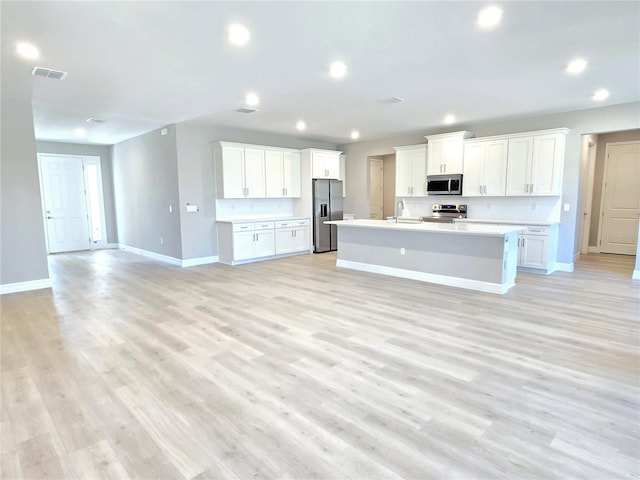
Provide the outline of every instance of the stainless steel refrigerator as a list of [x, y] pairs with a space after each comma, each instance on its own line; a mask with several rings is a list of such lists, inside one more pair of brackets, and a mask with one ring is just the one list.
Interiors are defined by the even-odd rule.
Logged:
[[343, 219], [343, 182], [339, 180], [325, 179], [313, 179], [313, 210], [314, 214], [313, 225], [314, 253], [320, 253], [337, 250], [337, 226], [324, 224], [325, 221]]

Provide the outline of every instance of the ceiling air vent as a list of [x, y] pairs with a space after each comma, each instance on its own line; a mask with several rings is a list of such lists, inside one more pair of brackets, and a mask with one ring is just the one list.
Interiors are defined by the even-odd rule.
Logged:
[[398, 97], [391, 97], [387, 98], [378, 100], [378, 103], [385, 104], [391, 104], [400, 103], [406, 101], [402, 98]]
[[99, 119], [91, 117], [92, 118], [87, 118], [86, 121], [88, 123], [97, 123], [99, 124], [106, 123], [106, 120]]
[[50, 78], [60, 80], [64, 79], [67, 75], [67, 72], [59, 71], [45, 68], [41, 67], [35, 67], [32, 72], [32, 75], [35, 76]]
[[257, 111], [257, 109], [250, 108], [246, 107], [244, 107], [237, 110], [236, 111], [236, 112], [248, 114], [253, 113]]

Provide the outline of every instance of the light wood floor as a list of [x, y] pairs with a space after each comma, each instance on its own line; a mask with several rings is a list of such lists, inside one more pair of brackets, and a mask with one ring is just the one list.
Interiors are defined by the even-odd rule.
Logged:
[[640, 282], [630, 280], [634, 258], [591, 254], [577, 263], [575, 272], [542, 276], [519, 273], [516, 287], [503, 297], [335, 268], [334, 254], [301, 256], [240, 266], [212, 265], [180, 269], [117, 250], [51, 256], [52, 289], [2, 296], [2, 449], [2, 478], [333, 479], [430, 478], [487, 479], [639, 478], [640, 424], [639, 352]]

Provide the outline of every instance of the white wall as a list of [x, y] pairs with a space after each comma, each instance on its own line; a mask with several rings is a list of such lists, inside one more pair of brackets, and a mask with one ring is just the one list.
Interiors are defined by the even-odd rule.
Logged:
[[572, 263], [579, 250], [576, 240], [577, 231], [580, 226], [577, 217], [578, 195], [580, 179], [581, 135], [592, 133], [602, 133], [640, 128], [640, 103], [634, 103], [540, 116], [497, 121], [478, 122], [439, 129], [434, 129], [376, 141], [346, 144], [337, 147], [347, 155], [347, 178], [349, 182], [348, 196], [345, 200], [345, 211], [354, 212], [359, 218], [369, 218], [368, 181], [368, 157], [394, 153], [393, 147], [398, 146], [425, 143], [424, 135], [461, 130], [469, 130], [479, 137], [565, 127], [570, 129], [567, 139], [563, 184], [563, 193], [559, 204], [569, 203], [570, 212], [560, 211], [560, 221], [559, 244], [557, 261], [563, 263]]

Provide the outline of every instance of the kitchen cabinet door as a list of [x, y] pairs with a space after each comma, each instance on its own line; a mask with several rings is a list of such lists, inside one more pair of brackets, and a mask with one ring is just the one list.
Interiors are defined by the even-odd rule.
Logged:
[[255, 249], [254, 245], [255, 241], [255, 231], [239, 231], [233, 233], [233, 261], [239, 261], [254, 258], [255, 254]]
[[530, 195], [561, 195], [562, 183], [562, 174], [564, 159], [564, 147], [565, 135], [561, 134], [551, 134], [547, 135], [535, 136], [533, 140], [533, 149], [530, 180]]
[[[508, 139], [498, 139], [486, 142], [485, 147], [483, 170], [483, 190], [485, 196], [505, 196], [508, 152]], [[463, 178], [463, 188], [465, 179], [467, 178]], [[465, 156], [465, 166], [467, 160]]]
[[285, 176], [284, 161], [284, 153], [281, 151], [265, 150], [265, 196], [268, 198], [280, 198], [285, 196], [285, 191], [284, 180]]
[[463, 183], [463, 196], [468, 197], [483, 196], [484, 188], [484, 178], [485, 160], [486, 146], [484, 143], [476, 142], [465, 145], [464, 156]]
[[412, 160], [411, 151], [407, 150], [397, 151], [396, 156], [396, 179], [395, 196], [400, 197], [411, 196], [412, 180], [413, 169], [412, 168]]
[[309, 232], [309, 228], [308, 224], [303, 226], [297, 226], [292, 229], [293, 238], [292, 245], [292, 252], [296, 252], [307, 251], [310, 249]]
[[422, 196], [426, 196], [426, 146], [418, 146], [418, 148], [408, 148], [398, 149], [402, 147], [396, 148], [396, 187], [395, 196], [399, 197]]
[[246, 198], [264, 198], [266, 193], [265, 190], [265, 150], [261, 149], [244, 148], [245, 178]]
[[338, 153], [335, 154], [322, 152], [312, 152], [312, 178], [322, 178], [339, 179], [340, 172], [339, 157]]
[[254, 244], [255, 246], [254, 257], [257, 258], [271, 256], [275, 255], [275, 233], [273, 229], [268, 230], [255, 231], [255, 240]]
[[540, 269], [547, 269], [548, 255], [547, 253], [549, 237], [542, 235], [536, 235], [520, 234], [520, 253], [518, 266], [522, 267]]
[[506, 186], [506, 196], [529, 196], [529, 191], [531, 166], [533, 159], [533, 136], [525, 137], [510, 138], [508, 145], [507, 179]]
[[468, 132], [460, 132], [450, 135], [444, 136], [438, 136], [438, 138], [433, 138], [433, 136], [428, 136], [428, 152], [427, 175], [452, 174], [463, 174], [464, 138]]
[[224, 146], [222, 149], [222, 156], [223, 198], [245, 198], [245, 176], [244, 149], [240, 147]]
[[301, 197], [301, 176], [300, 169], [301, 157], [299, 152], [285, 152], [283, 156], [283, 183], [285, 191], [284, 196], [288, 198], [297, 198]]
[[276, 255], [285, 254], [293, 252], [294, 248], [293, 243], [294, 243], [293, 232], [293, 228], [279, 228], [275, 230], [275, 251]]

